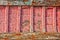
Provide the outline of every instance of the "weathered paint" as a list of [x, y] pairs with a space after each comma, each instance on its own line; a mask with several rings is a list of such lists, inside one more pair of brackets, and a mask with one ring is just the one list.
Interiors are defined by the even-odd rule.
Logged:
[[60, 31], [60, 7], [58, 7], [57, 10], [57, 29], [59, 33]]
[[40, 7], [26, 6], [0, 6], [0, 33], [10, 32], [11, 33], [25, 32], [60, 32], [60, 21], [59, 23], [60, 19], [60, 7]]
[[0, 33], [4, 33], [8, 32], [8, 16], [7, 18], [8, 14], [8, 10], [6, 6], [0, 6]]
[[14, 6], [16, 7], [11, 6], [11, 8], [10, 6], [8, 12], [9, 10], [8, 15], [9, 13], [8, 17], [9, 16], [8, 20], [9, 19], [8, 23], [9, 21], [8, 25], [9, 27], [9, 32], [20, 32], [20, 7]]
[[30, 7], [29, 6], [25, 6], [27, 7], [22, 6], [21, 14], [22, 18], [21, 20], [22, 26], [21, 25], [22, 31], [23, 32], [29, 32], [30, 30]]
[[47, 32], [56, 32], [56, 28], [54, 24], [56, 24], [53, 22], [57, 22], [53, 20], [55, 20], [54, 17], [55, 19], [54, 15], [55, 15], [53, 10], [54, 10], [53, 6], [52, 8], [47, 8], [46, 13], [46, 24]]
[[34, 11], [33, 9], [34, 13], [33, 12], [34, 16], [33, 14], [34, 18], [34, 22], [33, 20], [34, 24], [35, 31], [41, 31], [42, 33], [42, 27], [41, 29], [42, 25], [42, 7], [34, 7]]

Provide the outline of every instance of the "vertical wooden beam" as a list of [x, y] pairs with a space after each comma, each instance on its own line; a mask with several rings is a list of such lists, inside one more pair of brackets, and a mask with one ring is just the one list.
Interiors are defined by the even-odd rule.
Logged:
[[[1, 33], [8, 33], [8, 7], [6, 5], [5, 10], [3, 10], [1, 11], [5, 11], [5, 20], [4, 18], [5, 21], [4, 22], [5, 26], [3, 26], [3, 32]], [[3, 8], [4, 8], [4, 7], [3, 6]], [[2, 12], [2, 14], [3, 14], [3, 13]]]
[[22, 32], [22, 6], [20, 6], [21, 8], [20, 13], [21, 11], [20, 16], [20, 32]]
[[29, 32], [30, 30], [30, 7], [28, 6], [22, 6], [22, 21], [21, 19], [22, 23], [22, 32]]
[[0, 33], [4, 33], [8, 32], [8, 20], [7, 22], [8, 18], [8, 8], [5, 6], [0, 6]]
[[42, 32], [46, 32], [45, 20], [45, 7], [42, 7]]
[[53, 28], [54, 32], [57, 32], [56, 20], [56, 7], [53, 7]]
[[20, 32], [20, 8], [17, 6], [10, 6], [10, 8], [9, 13], [10, 11], [9, 16], [9, 29], [11, 30], [8, 30], [12, 33], [16, 33]]
[[57, 21], [56, 19], [57, 23], [57, 29], [60, 34], [60, 7], [57, 7], [57, 12], [56, 17], [57, 15]]
[[42, 7], [34, 7], [34, 19], [33, 17], [34, 23], [34, 28], [35, 32], [42, 32], [43, 27], [41, 26], [43, 26], [42, 23], [42, 10], [43, 12]]
[[54, 32], [53, 27], [53, 7], [47, 7], [46, 12], [46, 28], [47, 30], [45, 31], [50, 32]]
[[18, 14], [19, 18], [18, 22], [19, 20], [19, 28], [21, 33], [21, 9], [22, 11], [21, 6], [18, 7], [19, 11], [19, 16]]
[[18, 6], [18, 10], [17, 21], [18, 22], [17, 25], [17, 31], [20, 32], [20, 26], [21, 28], [20, 21], [21, 17], [20, 19], [21, 15], [21, 6]]
[[33, 32], [34, 31], [33, 26], [33, 7], [31, 5], [30, 12], [30, 32]]

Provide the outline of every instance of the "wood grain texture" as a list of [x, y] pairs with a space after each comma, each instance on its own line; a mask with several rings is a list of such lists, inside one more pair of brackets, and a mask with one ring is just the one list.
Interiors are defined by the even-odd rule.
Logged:
[[37, 31], [42, 32], [59, 32], [60, 34], [60, 7], [38, 7], [34, 6], [36, 7], [31, 6], [33, 7], [29, 6], [0, 6], [0, 33], [6, 33], [4, 32], [9, 33], [11, 32], [12, 33], [27, 32], [39, 32]]

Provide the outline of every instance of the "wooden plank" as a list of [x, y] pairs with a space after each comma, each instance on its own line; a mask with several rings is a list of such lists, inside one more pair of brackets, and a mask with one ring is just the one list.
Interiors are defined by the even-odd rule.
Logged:
[[5, 6], [0, 6], [0, 33], [7, 33], [8, 31], [8, 14], [7, 11], [8, 13], [8, 8]]
[[33, 21], [33, 7], [30, 7], [30, 32], [34, 32]]
[[56, 13], [57, 9], [56, 7], [53, 7], [53, 30], [56, 32], [58, 32], [57, 27], [56, 23], [57, 24], [56, 18], [57, 19]]
[[46, 13], [47, 13], [46, 16], [46, 22], [47, 32], [56, 32], [56, 30], [54, 24], [54, 16], [53, 18], [54, 14], [53, 11], [53, 7], [49, 8], [47, 8]]
[[22, 32], [30, 32], [30, 7], [28, 6], [24, 6], [26, 7], [22, 6], [22, 21], [21, 19], [22, 23], [21, 21], [22, 25], [21, 28], [22, 26]]
[[33, 20], [34, 24], [34, 27], [36, 32], [40, 31], [41, 33], [42, 31], [42, 27], [41, 29], [42, 25], [42, 7], [34, 7], [34, 13], [33, 14], [34, 18], [34, 22]]
[[57, 7], [57, 27], [59, 33], [60, 31], [60, 7]]
[[46, 7], [42, 7], [42, 28], [41, 26], [42, 31], [40, 32], [46, 32], [46, 26], [45, 23], [46, 25], [45, 20], [46, 22], [45, 17], [46, 11]]
[[20, 32], [20, 11], [21, 9], [17, 6], [11, 6], [9, 10], [10, 14], [9, 12], [9, 29], [11, 33], [15, 33], [13, 32], [17, 33]]

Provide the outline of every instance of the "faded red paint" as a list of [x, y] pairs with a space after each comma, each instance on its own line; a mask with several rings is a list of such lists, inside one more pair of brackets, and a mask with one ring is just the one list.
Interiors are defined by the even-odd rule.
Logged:
[[12, 32], [20, 32], [20, 8], [15, 6], [16, 7], [11, 6], [9, 9], [9, 31]]
[[7, 18], [8, 14], [7, 11], [8, 11], [7, 7], [3, 6], [0, 6], [0, 33], [4, 33], [8, 32], [8, 16]]
[[[29, 32], [30, 30], [30, 8], [28, 7], [24, 8], [22, 8], [22, 17], [21, 22], [22, 20], [22, 26], [21, 27], [23, 32]], [[24, 7], [24, 6], [23, 5], [23, 7]]]
[[47, 32], [54, 32], [53, 23], [54, 19], [53, 21], [53, 8], [49, 8], [45, 11], [47, 11], [46, 14], [46, 22]]
[[41, 29], [42, 25], [42, 7], [34, 7], [34, 14], [33, 12], [34, 16], [34, 25], [35, 31], [39, 31], [42, 32], [42, 27]]
[[60, 7], [58, 7], [57, 10], [57, 29], [59, 33], [60, 31]]
[[[18, 7], [20, 6], [0, 6], [0, 33], [10, 32], [13, 33], [17, 33], [21, 31], [24, 32], [31, 32], [31, 27], [32, 29], [32, 31], [36, 31], [37, 33], [37, 31], [42, 32], [58, 32], [56, 31], [60, 32], [60, 7], [37, 7], [23, 6]], [[56, 14], [57, 14], [57, 15], [56, 16]], [[57, 20], [57, 21], [56, 22], [56, 20]]]

